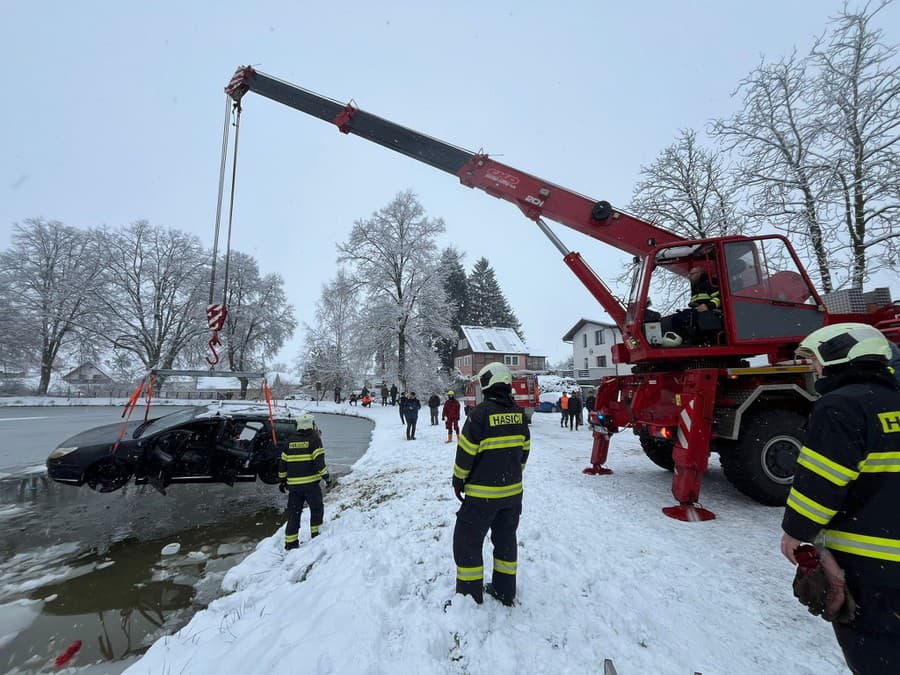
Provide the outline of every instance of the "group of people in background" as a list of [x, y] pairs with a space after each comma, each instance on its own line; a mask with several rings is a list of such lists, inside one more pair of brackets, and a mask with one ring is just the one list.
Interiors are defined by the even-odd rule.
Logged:
[[557, 402], [557, 406], [561, 412], [560, 426], [572, 430], [576, 430], [584, 423], [583, 414], [586, 409], [589, 414], [593, 408], [595, 400], [594, 395], [589, 395], [586, 399], [582, 400], [581, 395], [578, 391], [572, 391], [571, 393], [563, 392]]

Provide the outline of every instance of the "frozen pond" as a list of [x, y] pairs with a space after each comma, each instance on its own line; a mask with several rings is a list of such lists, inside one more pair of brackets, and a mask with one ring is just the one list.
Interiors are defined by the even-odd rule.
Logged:
[[[103, 661], [102, 673], [119, 673], [156, 638], [184, 626], [192, 614], [216, 597], [225, 572], [249, 553], [260, 539], [271, 535], [282, 523], [286, 498], [275, 486], [256, 483], [228, 485], [174, 485], [164, 497], [149, 486], [129, 486], [107, 495], [53, 483], [42, 472], [0, 478], [0, 638], [0, 671], [17, 673], [54, 672], [53, 660], [77, 639], [83, 644], [74, 663], [80, 667]], [[317, 423], [322, 430], [327, 460], [333, 475], [344, 475], [367, 448], [373, 423], [364, 419], [316, 413]], [[86, 423], [80, 424], [76, 409], [69, 409], [65, 427], [72, 432], [108, 422], [98, 410], [85, 411]], [[44, 456], [63, 438], [41, 440]], [[177, 554], [163, 555], [162, 548], [175, 542], [181, 546]], [[46, 433], [59, 435], [52, 423]]]

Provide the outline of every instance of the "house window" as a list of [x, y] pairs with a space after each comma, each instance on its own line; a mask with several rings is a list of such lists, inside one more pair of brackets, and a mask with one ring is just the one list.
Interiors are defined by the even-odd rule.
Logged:
[[603, 331], [601, 330], [603, 329], [595, 331], [594, 337], [595, 339], [595, 345], [600, 345], [604, 344]]
[[588, 338], [587, 333], [586, 331], [583, 335], [583, 347], [585, 347], [585, 349], [588, 345]]
[[504, 365], [517, 366], [519, 365], [519, 359], [518, 355], [504, 355]]
[[601, 356], [597, 356], [596, 359], [596, 366], [601, 368], [605, 368], [607, 365], [607, 360], [605, 355]]
[[491, 350], [495, 350], [495, 348], [492, 342], [490, 341], [486, 341], [486, 346]]
[[468, 366], [471, 362], [471, 357], [472, 356], [468, 355], [464, 357], [464, 365]]
[[589, 369], [589, 361], [587, 357], [585, 357], [584, 360], [584, 368], [585, 370]]

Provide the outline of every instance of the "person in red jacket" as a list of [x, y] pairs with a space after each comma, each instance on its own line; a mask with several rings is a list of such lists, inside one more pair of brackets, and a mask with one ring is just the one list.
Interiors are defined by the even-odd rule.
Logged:
[[455, 393], [452, 389], [447, 392], [447, 399], [443, 405], [442, 418], [448, 431], [448, 437], [445, 443], [451, 443], [453, 439], [453, 433], [455, 429], [458, 440], [460, 431], [458, 422], [460, 418], [460, 404], [455, 398]]

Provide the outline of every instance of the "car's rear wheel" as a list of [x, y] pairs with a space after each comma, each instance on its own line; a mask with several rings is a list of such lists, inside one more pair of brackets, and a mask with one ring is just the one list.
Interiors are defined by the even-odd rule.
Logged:
[[93, 490], [104, 493], [118, 490], [128, 483], [132, 476], [132, 469], [129, 463], [123, 460], [113, 457], [96, 462], [85, 471], [84, 482]]
[[260, 480], [264, 483], [269, 484], [277, 484], [279, 481], [278, 473], [277, 469], [263, 469], [258, 472], [258, 476]]

